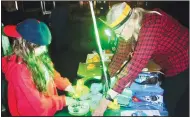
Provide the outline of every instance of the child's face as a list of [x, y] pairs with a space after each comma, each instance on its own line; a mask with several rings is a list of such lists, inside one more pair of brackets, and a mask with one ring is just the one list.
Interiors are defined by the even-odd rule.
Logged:
[[45, 52], [47, 52], [47, 50], [46, 46], [40, 46], [34, 49], [35, 55], [36, 56], [38, 56], [44, 53]]

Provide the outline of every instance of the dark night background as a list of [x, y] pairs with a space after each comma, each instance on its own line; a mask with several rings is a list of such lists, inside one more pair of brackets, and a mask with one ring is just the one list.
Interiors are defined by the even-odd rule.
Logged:
[[[87, 5], [80, 8], [78, 1], [66, 2], [56, 2], [56, 9], [53, 10], [51, 2], [46, 2], [46, 9], [53, 11], [52, 15], [43, 15], [41, 10], [40, 1], [32, 1], [34, 2], [27, 1], [23, 2], [19, 0], [18, 5], [19, 7], [17, 11], [9, 11], [6, 9], [7, 3], [2, 1], [1, 12], [1, 20], [4, 25], [11, 24], [16, 24], [22, 21], [27, 18], [35, 18], [39, 20], [43, 21], [50, 27], [52, 34], [53, 40], [52, 38], [52, 43], [49, 48], [50, 54], [56, 69], [60, 72], [62, 76], [67, 77], [72, 81], [76, 80], [77, 76], [77, 71], [79, 62], [85, 62], [87, 54], [93, 52], [91, 51], [96, 49], [93, 31], [93, 23], [91, 17], [90, 11]], [[189, 28], [189, 1], [158, 1], [140, 2], [132, 1], [128, 3], [132, 6], [140, 6], [146, 9], [160, 8], [172, 16], [185, 26]], [[104, 8], [104, 10], [100, 12], [99, 16], [105, 16], [108, 9], [108, 3], [104, 4], [99, 4], [96, 9], [99, 9], [102, 5]], [[2, 112], [2, 116], [9, 116], [8, 112]], [[110, 2], [109, 4], [113, 4], [118, 2]], [[7, 99], [2, 99], [5, 100]]]

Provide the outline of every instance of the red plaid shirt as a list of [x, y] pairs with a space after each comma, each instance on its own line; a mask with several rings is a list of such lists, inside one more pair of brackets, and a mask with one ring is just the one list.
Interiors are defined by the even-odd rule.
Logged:
[[131, 54], [134, 50], [134, 46], [133, 43], [129, 41], [130, 42], [127, 42], [122, 39], [122, 40], [120, 39], [118, 44], [117, 53], [113, 56], [112, 61], [109, 65], [108, 69], [109, 71], [110, 76], [113, 77], [115, 74], [116, 76], [117, 71], [119, 71], [122, 66], [122, 64], [126, 61], [128, 61], [130, 57], [130, 52]]
[[[174, 76], [178, 74], [188, 68], [189, 64], [188, 50], [189, 48], [189, 30], [185, 27], [180, 24], [180, 23], [164, 12], [160, 10], [156, 10], [162, 14], [161, 16], [157, 14], [146, 14], [142, 22], [142, 26], [138, 37], [138, 41], [132, 58], [125, 68], [122, 70], [118, 76], [119, 78], [118, 82], [115, 85], [113, 89], [114, 90], [119, 93], [121, 93], [128, 83], [130, 85], [133, 81], [147, 64], [150, 59], [153, 59], [155, 63], [156, 63], [161, 66], [166, 76]], [[121, 42], [118, 47], [118, 50], [114, 57], [113, 56], [112, 63], [109, 65], [114, 69], [109, 69], [110, 73], [112, 73], [116, 71], [122, 64], [126, 59], [128, 54], [126, 54], [122, 47], [122, 46]]]

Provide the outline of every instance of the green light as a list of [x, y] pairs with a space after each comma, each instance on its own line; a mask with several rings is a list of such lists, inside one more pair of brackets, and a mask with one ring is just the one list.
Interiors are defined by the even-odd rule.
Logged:
[[110, 30], [106, 29], [105, 32], [106, 35], [110, 37], [111, 37], [111, 33]]
[[[100, 39], [97, 26], [96, 20], [93, 7], [92, 1], [89, 1], [91, 11], [94, 27], [96, 37], [96, 41], [98, 46], [99, 51], [101, 60], [103, 67], [103, 71], [106, 82], [105, 86], [108, 88], [109, 86], [108, 81], [108, 77], [106, 71], [107, 73], [107, 69], [104, 62], [105, 60], [103, 54], [102, 47], [101, 46]], [[108, 90], [107, 88], [106, 90]], [[104, 93], [106, 93], [105, 91]]]

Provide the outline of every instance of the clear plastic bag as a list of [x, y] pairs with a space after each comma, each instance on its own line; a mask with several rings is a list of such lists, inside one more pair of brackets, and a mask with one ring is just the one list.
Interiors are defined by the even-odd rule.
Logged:
[[154, 104], [147, 102], [131, 102], [128, 106], [124, 106], [129, 110], [159, 110], [159, 111], [162, 117], [163, 116], [168, 116], [168, 114], [167, 110], [163, 104], [161, 105]]
[[93, 83], [91, 86], [90, 91], [91, 92], [86, 95], [80, 97], [80, 100], [83, 100], [84, 102], [84, 100], [88, 102], [90, 107], [91, 112], [92, 111], [96, 109], [99, 105], [99, 103], [103, 96], [100, 92], [101, 91], [103, 87], [101, 83]]
[[163, 96], [164, 90], [160, 87], [159, 74], [160, 73], [155, 73], [143, 72], [141, 73], [140, 73], [133, 83], [132, 83], [130, 87], [126, 87], [124, 91], [122, 93], [126, 94], [124, 92], [127, 90], [129, 90], [131, 91], [133, 96], [138, 100], [136, 101], [134, 101], [132, 97], [132, 100], [127, 104], [129, 105], [122, 105], [125, 107], [130, 110], [159, 110], [161, 116], [168, 116], [168, 113], [166, 108], [165, 107], [163, 100]]
[[158, 72], [141, 72], [135, 80], [134, 82], [138, 83], [136, 84], [145, 85], [160, 85], [161, 84], [162, 74]]
[[163, 95], [164, 90], [158, 85], [141, 85], [134, 82], [133, 82], [129, 88], [127, 88], [133, 92], [133, 95], [137, 95], [143, 93], [141, 92], [148, 93], [145, 95], [151, 95], [155, 94], [159, 95]]

